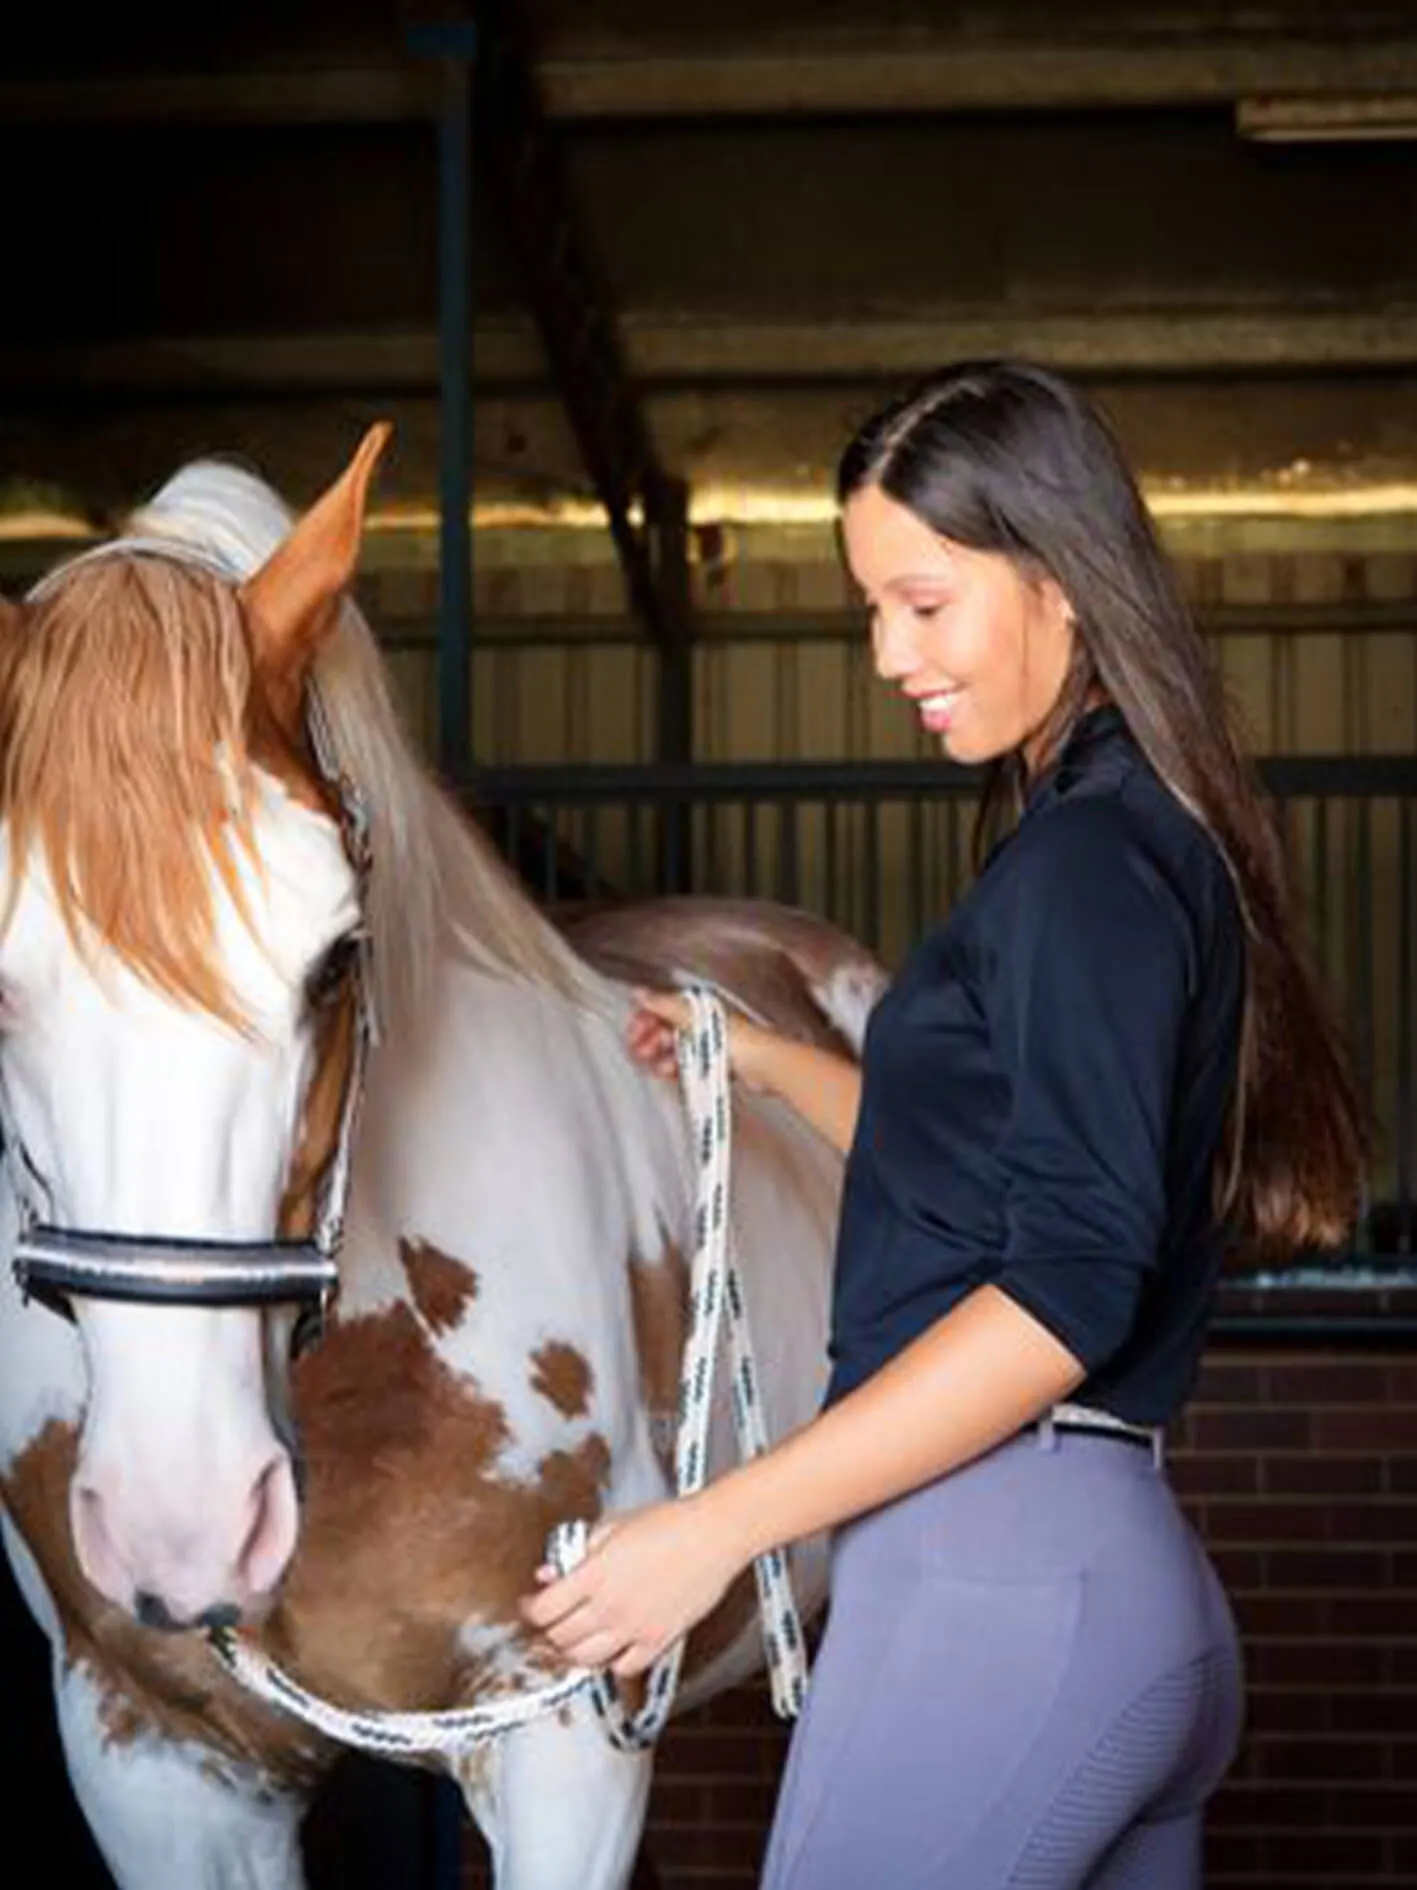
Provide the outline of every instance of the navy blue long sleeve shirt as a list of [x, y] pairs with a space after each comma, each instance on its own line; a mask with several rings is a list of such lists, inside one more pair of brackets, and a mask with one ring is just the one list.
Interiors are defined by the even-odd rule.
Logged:
[[875, 1009], [866, 1035], [862, 1105], [846, 1173], [837, 1253], [828, 1402], [853, 1388], [979, 1285], [994, 1284], [1052, 1332], [1088, 1373], [1075, 1397], [1137, 1423], [1167, 1422], [1194, 1380], [1224, 1241], [1212, 1208], [1213, 1172], [1238, 1066], [1245, 950], [1235, 893], [1215, 843], [1157, 779], [1117, 710], [1107, 705], [1083, 717], [1056, 765], [1033, 784], [1019, 826], [998, 846], [947, 922], [920, 943]]

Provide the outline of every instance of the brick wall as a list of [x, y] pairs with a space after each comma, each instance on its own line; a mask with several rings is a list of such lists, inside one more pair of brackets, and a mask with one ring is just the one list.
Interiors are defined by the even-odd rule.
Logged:
[[1417, 1884], [1417, 1354], [1314, 1351], [1212, 1354], [1195, 1401], [1180, 1425], [1173, 1478], [1230, 1591], [1245, 1643], [1248, 1678], [1248, 1728], [1243, 1750], [1210, 1819], [1208, 1886], [1322, 1885], [1331, 1890], [1363, 1885]]
[[[1212, 1346], [1198, 1391], [1174, 1435], [1173, 1480], [1226, 1581], [1244, 1636], [1248, 1676], [1248, 1729], [1240, 1757], [1211, 1814], [1206, 1890], [1358, 1890], [1417, 1886], [1417, 1344], [1371, 1348], [1322, 1342], [1260, 1349], [1231, 1341]], [[658, 1757], [647, 1842], [664, 1890], [748, 1890], [755, 1880], [786, 1741], [762, 1689], [754, 1685], [714, 1703], [672, 1729]], [[484, 1882], [476, 1838], [469, 1845], [468, 1885]]]

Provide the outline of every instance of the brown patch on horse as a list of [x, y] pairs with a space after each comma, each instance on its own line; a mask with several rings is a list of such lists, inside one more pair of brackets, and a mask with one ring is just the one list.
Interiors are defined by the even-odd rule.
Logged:
[[75, 1427], [53, 1420], [20, 1454], [0, 1486], [0, 1496], [37, 1562], [58, 1614], [67, 1661], [87, 1674], [99, 1694], [99, 1718], [109, 1743], [122, 1746], [149, 1734], [175, 1742], [195, 1742], [232, 1761], [255, 1766], [281, 1782], [311, 1784], [333, 1758], [333, 1750], [318, 1735], [266, 1707], [230, 1678], [200, 1634], [173, 1635], [142, 1628], [96, 1593], [79, 1570], [68, 1522], [68, 1490], [77, 1454]]
[[279, 1228], [283, 1236], [295, 1239], [308, 1238], [314, 1229], [324, 1179], [337, 1150], [355, 1044], [358, 993], [352, 976], [346, 978], [342, 989], [318, 1015], [315, 1028], [315, 1069], [306, 1091], [301, 1123], [279, 1213]]
[[300, 1360], [294, 1371], [294, 1408], [309, 1463], [302, 1539], [264, 1638], [275, 1657], [315, 1691], [352, 1707], [415, 1709], [452, 1705], [476, 1694], [486, 1665], [459, 1647], [459, 1631], [467, 1622], [503, 1626], [534, 1665], [544, 1658], [518, 1613], [554, 1522], [598, 1517], [610, 1471], [610, 1449], [599, 1434], [543, 1458], [531, 1479], [519, 1483], [498, 1472], [497, 1459], [511, 1439], [504, 1410], [441, 1362], [411, 1308], [400, 1304], [376, 1314], [333, 1324], [321, 1345]]
[[423, 1240], [400, 1240], [399, 1249], [400, 1257], [417, 1310], [434, 1334], [442, 1334], [458, 1324], [480, 1289], [477, 1275], [469, 1266]]
[[589, 1408], [589, 1399], [593, 1384], [592, 1368], [582, 1353], [568, 1343], [550, 1340], [531, 1356], [530, 1362], [534, 1368], [531, 1378], [532, 1389], [545, 1398], [566, 1418], [583, 1417]]
[[627, 1264], [634, 1334], [640, 1374], [640, 1394], [650, 1416], [657, 1452], [667, 1473], [673, 1475], [673, 1433], [677, 1420], [679, 1380], [688, 1322], [689, 1274], [682, 1253], [674, 1243], [668, 1241], [659, 1259], [650, 1262], [633, 1255]]
[[[317, 1693], [350, 1707], [405, 1710], [451, 1706], [511, 1683], [492, 1676], [492, 1660], [460, 1646], [460, 1631], [468, 1622], [504, 1627], [531, 1669], [555, 1671], [559, 1663], [522, 1623], [518, 1602], [531, 1591], [551, 1526], [564, 1519], [596, 1520], [612, 1468], [608, 1444], [598, 1433], [543, 1458], [526, 1482], [499, 1475], [495, 1461], [511, 1437], [503, 1411], [441, 1363], [409, 1306], [334, 1324], [294, 1371], [295, 1408], [307, 1454], [308, 1484], [298, 1551], [262, 1638], [272, 1655]], [[38, 1562], [60, 1615], [69, 1657], [93, 1675], [110, 1738], [127, 1742], [147, 1732], [206, 1745], [220, 1755], [258, 1765], [277, 1778], [306, 1782], [326, 1764], [331, 1751], [315, 1735], [265, 1708], [229, 1679], [200, 1636], [173, 1636], [142, 1629], [94, 1593], [77, 1569], [67, 1521], [67, 1494], [77, 1450], [73, 1427], [52, 1423], [19, 1459], [0, 1494]]]

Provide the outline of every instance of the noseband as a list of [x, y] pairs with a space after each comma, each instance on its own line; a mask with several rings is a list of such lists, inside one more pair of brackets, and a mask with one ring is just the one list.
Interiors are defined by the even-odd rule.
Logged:
[[[74, 1300], [87, 1299], [155, 1306], [230, 1307], [293, 1306], [298, 1312], [293, 1344], [297, 1350], [319, 1337], [339, 1280], [335, 1257], [342, 1239], [355, 1133], [369, 1050], [376, 1038], [368, 928], [362, 924], [345, 974], [353, 979], [354, 1043], [341, 1111], [339, 1132], [312, 1235], [307, 1240], [222, 1241], [53, 1227], [42, 1219], [43, 1182], [19, 1137], [0, 1081], [0, 1130], [22, 1219], [13, 1258], [13, 1274], [24, 1295], [74, 1321]], [[338, 767], [323, 708], [313, 684], [307, 690], [307, 733], [322, 778], [337, 798], [346, 851], [357, 877], [362, 913], [371, 863], [367, 809], [359, 792]], [[163, 544], [163, 553], [206, 564], [186, 549]]]
[[339, 1283], [335, 1261], [313, 1241], [227, 1242], [168, 1237], [126, 1236], [54, 1228], [35, 1222], [19, 1236], [12, 1269], [24, 1295], [72, 1320], [74, 1297], [152, 1305], [227, 1307], [288, 1303], [323, 1314]]

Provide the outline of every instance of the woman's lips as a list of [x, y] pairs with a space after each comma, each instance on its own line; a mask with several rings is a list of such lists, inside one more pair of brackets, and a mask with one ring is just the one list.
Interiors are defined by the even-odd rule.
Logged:
[[957, 688], [938, 692], [918, 698], [916, 705], [922, 724], [929, 733], [940, 734], [946, 732], [950, 726], [956, 711], [961, 691]]

